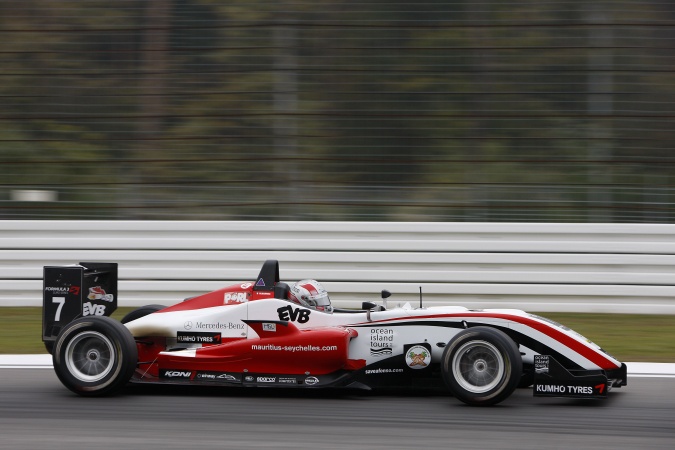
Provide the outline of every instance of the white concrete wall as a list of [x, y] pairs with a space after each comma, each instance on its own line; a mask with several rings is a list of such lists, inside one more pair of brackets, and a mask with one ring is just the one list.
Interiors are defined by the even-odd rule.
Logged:
[[358, 307], [362, 300], [378, 301], [381, 288], [394, 293], [388, 303], [419, 302], [419, 286], [423, 287], [424, 305], [457, 304], [475, 308], [511, 307], [533, 311], [634, 312], [675, 314], [675, 225], [608, 224], [435, 223], [312, 222], [64, 221], [1, 221], [0, 226], [0, 306], [37, 306], [41, 304], [42, 267], [88, 261], [119, 262], [119, 306], [137, 306], [150, 303], [175, 304], [183, 299], [236, 282], [254, 280], [264, 259], [279, 259], [281, 280], [290, 282], [303, 278], [318, 278], [331, 293], [332, 301], [339, 307]]

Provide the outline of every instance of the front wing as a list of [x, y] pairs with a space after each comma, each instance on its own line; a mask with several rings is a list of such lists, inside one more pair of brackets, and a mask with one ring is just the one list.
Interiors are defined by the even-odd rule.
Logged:
[[533, 395], [539, 397], [561, 397], [584, 398], [606, 398], [608, 391], [613, 387], [625, 386], [627, 382], [627, 368], [624, 363], [620, 368], [611, 371], [597, 370], [569, 371], [550, 355], [536, 355], [534, 362], [534, 376]]

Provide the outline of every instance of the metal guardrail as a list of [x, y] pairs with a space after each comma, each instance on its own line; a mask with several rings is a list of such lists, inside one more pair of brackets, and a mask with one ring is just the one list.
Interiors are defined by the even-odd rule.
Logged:
[[335, 305], [342, 307], [358, 307], [363, 300], [378, 301], [381, 288], [393, 292], [388, 305], [407, 302], [417, 305], [421, 286], [425, 305], [456, 304], [474, 308], [514, 308], [536, 311], [622, 312], [675, 314], [675, 226], [630, 224], [411, 223], [335, 222], [48, 221], [1, 221], [0, 226], [0, 306], [36, 306], [41, 305], [43, 265], [72, 264], [81, 261], [107, 261], [119, 263], [119, 305], [134, 306], [151, 303], [173, 304], [192, 296], [241, 281], [253, 281], [264, 259], [279, 259], [283, 281], [313, 278], [320, 280], [329, 291]]

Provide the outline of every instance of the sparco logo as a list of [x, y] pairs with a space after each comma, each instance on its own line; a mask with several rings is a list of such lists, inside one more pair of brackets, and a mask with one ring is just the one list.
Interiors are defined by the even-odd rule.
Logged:
[[190, 371], [168, 370], [163, 370], [160, 375], [165, 378], [181, 378], [185, 379], [191, 377], [192, 373], [191, 371]]
[[274, 377], [257, 377], [256, 381], [260, 383], [272, 383], [276, 382], [276, 378]]

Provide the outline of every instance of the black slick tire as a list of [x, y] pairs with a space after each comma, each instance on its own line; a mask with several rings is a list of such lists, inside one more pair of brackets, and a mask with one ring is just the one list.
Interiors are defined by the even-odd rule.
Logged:
[[53, 351], [53, 365], [58, 378], [68, 389], [82, 396], [102, 396], [114, 393], [125, 385], [134, 373], [138, 358], [135, 340], [127, 328], [116, 320], [103, 316], [90, 316], [77, 319], [65, 326], [55, 341]]
[[497, 404], [510, 396], [521, 381], [522, 359], [517, 346], [510, 337], [501, 331], [493, 328], [480, 326], [469, 328], [460, 332], [449, 342], [444, 351], [441, 364], [442, 375], [446, 384], [454, 396], [466, 404], [484, 406]]

